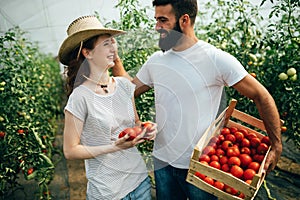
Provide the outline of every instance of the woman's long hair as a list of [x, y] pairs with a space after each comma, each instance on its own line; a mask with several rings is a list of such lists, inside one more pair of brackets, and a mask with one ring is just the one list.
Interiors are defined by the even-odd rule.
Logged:
[[97, 40], [100, 35], [97, 35], [83, 42], [82, 47], [79, 46], [72, 51], [69, 55], [71, 58], [71, 60], [67, 66], [65, 72], [67, 76], [66, 81], [66, 86], [67, 96], [69, 97], [70, 95], [76, 87], [83, 83], [85, 79], [82, 75], [89, 76], [90, 71], [89, 66], [89, 65], [81, 51], [78, 57], [78, 52], [85, 48], [90, 50], [94, 49]]

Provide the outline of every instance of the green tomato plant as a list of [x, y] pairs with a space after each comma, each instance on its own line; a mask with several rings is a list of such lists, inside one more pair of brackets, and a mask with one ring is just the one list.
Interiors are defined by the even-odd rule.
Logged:
[[25, 37], [25, 33], [17, 27], [7, 31], [4, 35], [0, 37], [0, 96], [1, 100], [0, 109], [0, 130], [1, 134], [0, 143], [0, 196], [4, 196], [12, 192], [19, 185], [18, 180], [19, 176], [23, 175], [26, 180], [36, 180], [39, 190], [37, 193], [40, 199], [46, 198], [50, 200], [48, 185], [52, 179], [55, 167], [52, 156], [58, 152], [54, 145], [55, 135], [57, 126], [55, 122], [57, 118], [61, 113], [61, 108], [62, 80], [58, 63], [51, 56], [40, 53], [37, 45], [31, 42]]

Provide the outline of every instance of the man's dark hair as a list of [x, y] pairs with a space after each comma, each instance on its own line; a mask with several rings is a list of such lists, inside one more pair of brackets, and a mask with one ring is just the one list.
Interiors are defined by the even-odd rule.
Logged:
[[195, 21], [197, 14], [198, 11], [197, 0], [153, 0], [152, 5], [155, 6], [159, 6], [164, 5], [171, 4], [172, 7], [175, 14], [176, 20], [178, 20], [182, 15], [187, 14], [190, 16], [191, 22], [193, 25], [195, 22]]

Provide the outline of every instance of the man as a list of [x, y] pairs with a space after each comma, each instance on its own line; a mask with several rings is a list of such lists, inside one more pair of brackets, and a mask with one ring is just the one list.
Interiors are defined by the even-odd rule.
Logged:
[[[154, 0], [153, 5], [155, 9], [156, 29], [160, 34], [159, 46], [163, 51], [154, 53], [142, 67], [133, 80], [136, 85], [135, 95], [138, 96], [154, 86], [156, 113], [156, 120], [159, 132], [155, 140], [153, 153], [155, 170], [156, 194], [158, 199], [215, 199], [212, 195], [202, 191], [185, 181], [193, 148], [207, 128], [215, 119], [218, 111], [224, 86], [230, 86], [254, 101], [264, 123], [272, 144], [272, 148], [266, 160], [265, 170], [270, 171], [274, 169], [282, 151], [279, 115], [274, 101], [269, 93], [257, 80], [247, 73], [241, 64], [232, 56], [197, 38], [194, 31], [194, 25], [198, 9], [196, 0]], [[116, 65], [114, 71], [116, 75], [127, 75], [121, 65]]]

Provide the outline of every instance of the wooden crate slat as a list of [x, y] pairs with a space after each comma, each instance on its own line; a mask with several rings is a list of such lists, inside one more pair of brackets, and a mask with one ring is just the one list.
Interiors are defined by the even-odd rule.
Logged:
[[237, 197], [229, 194], [220, 190], [219, 190], [208, 184], [202, 180], [191, 173], [188, 173], [188, 176], [187, 181], [192, 184], [199, 188], [201, 188], [206, 191], [212, 194], [221, 198], [221, 199], [232, 200], [239, 200], [241, 199]]
[[220, 170], [214, 168], [203, 164], [199, 162], [191, 160], [190, 170], [197, 171], [203, 174], [230, 186], [235, 186], [234, 188], [242, 192], [247, 196], [252, 196], [254, 193], [256, 188], [233, 176]]
[[252, 116], [240, 111], [235, 109], [232, 114], [232, 118], [233, 117], [247, 123], [248, 124], [253, 126], [261, 130], [266, 132], [266, 131], [263, 121]]

